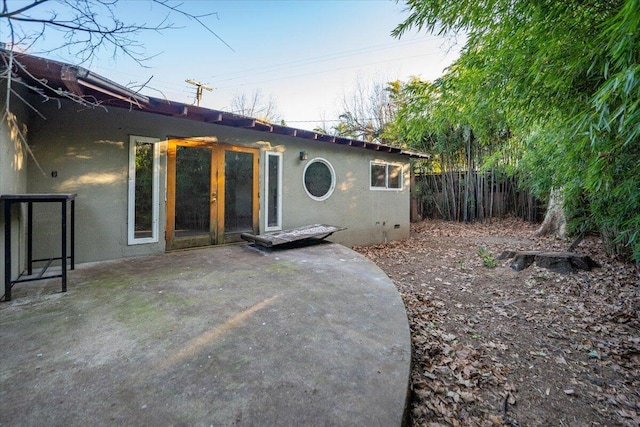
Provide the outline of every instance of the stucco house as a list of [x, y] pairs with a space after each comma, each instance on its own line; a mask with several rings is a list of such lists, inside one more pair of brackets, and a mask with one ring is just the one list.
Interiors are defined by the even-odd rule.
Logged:
[[[409, 237], [410, 174], [409, 159], [425, 155], [388, 146], [266, 123], [253, 118], [142, 95], [83, 68], [25, 54], [17, 54], [10, 60], [9, 52], [0, 50], [0, 95], [5, 113], [0, 126], [0, 195], [31, 193], [75, 193], [75, 262], [107, 260], [238, 241], [242, 232], [259, 234], [313, 224], [331, 224], [347, 229], [331, 236], [332, 241], [351, 246]], [[60, 208], [44, 204], [33, 211], [33, 254], [36, 259], [60, 252]], [[5, 260], [5, 223], [11, 224], [12, 277], [25, 266], [26, 208], [15, 205], [7, 219], [0, 208], [0, 259]], [[9, 66], [13, 78], [7, 80]]]

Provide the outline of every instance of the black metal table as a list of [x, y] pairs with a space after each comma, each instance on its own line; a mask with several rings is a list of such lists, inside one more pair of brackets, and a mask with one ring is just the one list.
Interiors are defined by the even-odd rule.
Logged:
[[[75, 268], [75, 199], [77, 195], [73, 193], [56, 193], [50, 194], [34, 193], [32, 194], [9, 194], [0, 196], [0, 201], [4, 202], [4, 208], [5, 236], [4, 240], [5, 250], [5, 293], [4, 297], [5, 301], [11, 300], [11, 288], [17, 283], [61, 277], [62, 281], [62, 293], [67, 291], [67, 262], [69, 258], [71, 271]], [[61, 256], [42, 259], [33, 259], [33, 203], [60, 203], [61, 209]], [[24, 272], [20, 274], [16, 280], [12, 280], [11, 229], [11, 208], [13, 204], [27, 203], [28, 207], [27, 220], [27, 277], [22, 279]], [[54, 260], [61, 260], [61, 270], [60, 274], [43, 275]], [[47, 262], [37, 276], [33, 278], [33, 262]], [[67, 229], [69, 204], [70, 206], [70, 250], [68, 255]]]

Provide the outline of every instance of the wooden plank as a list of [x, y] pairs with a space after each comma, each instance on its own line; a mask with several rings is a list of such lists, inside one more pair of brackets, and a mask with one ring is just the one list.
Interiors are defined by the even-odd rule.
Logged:
[[296, 137], [297, 135], [297, 129], [279, 125], [272, 125], [272, 133], [291, 136]]
[[218, 123], [222, 121], [223, 119], [223, 114], [220, 112], [217, 111], [206, 114], [204, 122], [208, 123]]
[[336, 143], [336, 137], [334, 136], [323, 134], [318, 134], [318, 140], [325, 142]]
[[266, 247], [270, 247], [307, 240], [323, 240], [338, 231], [346, 230], [346, 228], [323, 224], [316, 224], [283, 231], [279, 231], [260, 235], [256, 235], [248, 233], [241, 233], [241, 239]]

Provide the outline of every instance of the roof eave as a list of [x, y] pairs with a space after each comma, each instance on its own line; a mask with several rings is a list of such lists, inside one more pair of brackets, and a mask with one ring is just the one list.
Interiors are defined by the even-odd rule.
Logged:
[[385, 153], [407, 156], [414, 158], [429, 159], [428, 155], [391, 146], [338, 136], [328, 135], [323, 133], [273, 124], [254, 118], [158, 98], [145, 96], [90, 71], [82, 67], [21, 53], [0, 49], [0, 52], [12, 53], [24, 67], [14, 70], [15, 74], [30, 81], [34, 84], [40, 79], [45, 79], [52, 88], [56, 97], [61, 95], [55, 91], [63, 88], [80, 97], [89, 97], [95, 100], [97, 104], [133, 109], [149, 113], [175, 117], [177, 118], [276, 134], [313, 141], [343, 145]]

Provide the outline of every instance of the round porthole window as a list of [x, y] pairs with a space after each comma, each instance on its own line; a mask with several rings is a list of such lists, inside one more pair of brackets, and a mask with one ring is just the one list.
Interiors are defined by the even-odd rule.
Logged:
[[309, 161], [305, 167], [303, 174], [303, 184], [306, 192], [313, 200], [322, 201], [330, 197], [334, 190], [335, 186], [335, 173], [333, 168], [327, 160], [320, 158], [316, 158]]

